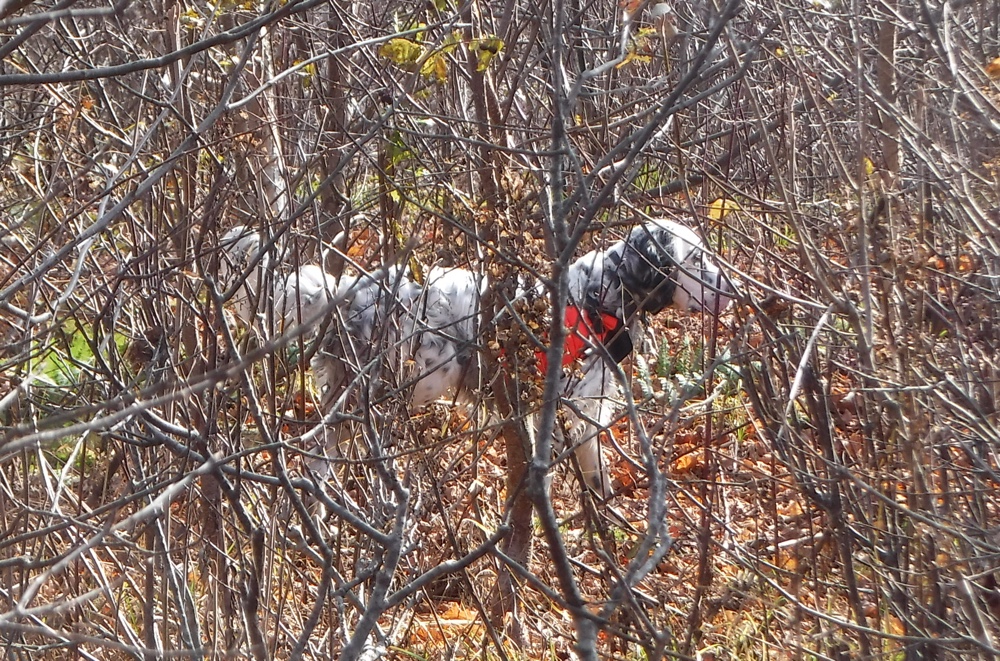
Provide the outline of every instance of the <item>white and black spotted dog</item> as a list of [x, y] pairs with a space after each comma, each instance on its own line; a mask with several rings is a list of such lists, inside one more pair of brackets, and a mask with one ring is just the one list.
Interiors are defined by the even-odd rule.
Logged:
[[[481, 302], [486, 280], [467, 269], [434, 267], [420, 285], [400, 267], [391, 267], [379, 273], [343, 277], [339, 281], [313, 264], [291, 274], [277, 277], [273, 284], [275, 333], [301, 323], [318, 325], [326, 312], [334, 313], [326, 333], [311, 365], [327, 410], [360, 401], [372, 393], [362, 385], [379, 381], [383, 396], [395, 386], [406, 395], [413, 410], [444, 398], [458, 399], [478, 389], [486, 379], [481, 370], [480, 351]], [[579, 364], [579, 369], [564, 369], [560, 385], [567, 421], [568, 437], [588, 486], [604, 497], [611, 493], [609, 475], [602, 463], [599, 434], [613, 422], [619, 388], [614, 367], [631, 353], [641, 333], [639, 319], [669, 307], [717, 315], [730, 301], [731, 286], [696, 233], [688, 227], [661, 218], [636, 227], [626, 237], [604, 250], [590, 252], [574, 262], [568, 270], [569, 304], [563, 316], [567, 331], [562, 364]], [[237, 314], [248, 323], [259, 307], [260, 272], [271, 266], [265, 254], [258, 256], [260, 236], [239, 226], [223, 237], [223, 276], [241, 271], [256, 260], [258, 268], [245, 271], [246, 283], [231, 297]], [[537, 353], [539, 370], [546, 369], [545, 352]]]

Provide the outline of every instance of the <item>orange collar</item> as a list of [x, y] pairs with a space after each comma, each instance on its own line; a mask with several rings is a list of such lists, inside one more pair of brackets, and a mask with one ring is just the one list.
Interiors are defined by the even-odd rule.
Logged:
[[[564, 324], [568, 332], [565, 339], [562, 365], [566, 366], [583, 357], [588, 347], [595, 343], [606, 345], [617, 333], [622, 322], [613, 315], [603, 312], [595, 316], [591, 312], [573, 305], [568, 305], [565, 310], [564, 317]], [[544, 374], [547, 369], [547, 352], [538, 349], [536, 356], [539, 371]]]

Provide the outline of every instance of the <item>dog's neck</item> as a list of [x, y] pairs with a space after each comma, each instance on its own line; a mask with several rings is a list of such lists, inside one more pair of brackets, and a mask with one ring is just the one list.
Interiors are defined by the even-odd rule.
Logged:
[[[615, 362], [619, 363], [632, 352], [633, 346], [630, 333], [622, 320], [611, 314], [594, 309], [583, 308], [569, 304], [564, 311], [564, 325], [568, 331], [564, 341], [562, 365], [567, 366], [584, 357], [591, 346], [598, 344], [604, 347]], [[547, 353], [540, 349], [536, 354], [539, 371], [544, 373], [548, 367]]]

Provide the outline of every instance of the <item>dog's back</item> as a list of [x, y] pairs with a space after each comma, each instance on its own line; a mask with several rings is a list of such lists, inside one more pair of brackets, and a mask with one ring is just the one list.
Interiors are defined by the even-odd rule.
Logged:
[[[338, 288], [338, 298], [343, 301], [334, 320], [328, 329], [323, 351], [317, 353], [317, 362], [326, 363], [336, 361], [345, 363], [340, 369], [331, 370], [329, 364], [317, 365], [317, 373], [345, 373], [334, 381], [343, 381], [349, 372], [356, 375], [378, 371], [380, 380], [412, 388], [409, 398], [410, 407], [421, 407], [445, 396], [455, 396], [461, 393], [467, 380], [479, 377], [468, 372], [476, 363], [481, 292], [480, 279], [469, 270], [457, 268], [434, 268], [429, 271], [424, 284], [418, 284], [396, 267], [387, 269], [384, 279], [367, 275], [345, 279]], [[328, 380], [321, 388], [333, 385]], [[371, 361], [379, 364], [372, 370]]]
[[416, 381], [410, 404], [419, 408], [447, 395], [456, 396], [463, 394], [470, 382], [479, 378], [475, 368], [478, 364], [478, 339], [480, 320], [481, 279], [470, 271], [458, 268], [434, 268], [428, 273], [421, 297], [409, 312], [414, 337], [419, 337], [414, 354]]

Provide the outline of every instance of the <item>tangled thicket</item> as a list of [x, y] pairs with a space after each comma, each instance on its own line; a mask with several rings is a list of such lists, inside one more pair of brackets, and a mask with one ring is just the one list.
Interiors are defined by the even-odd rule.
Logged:
[[[772, 658], [994, 658], [1000, 626], [997, 422], [1000, 285], [1000, 30], [997, 1], [824, 3], [532, 2], [243, 3], [42, 1], [0, 2], [0, 636], [11, 658], [307, 657], [413, 657], [564, 658], [572, 646], [582, 658]], [[310, 337], [269, 338], [257, 328], [240, 328], [224, 310], [234, 284], [219, 278], [218, 238], [237, 223], [264, 230], [281, 270], [320, 260], [334, 274], [398, 261], [419, 274], [438, 262], [489, 274], [493, 311], [524, 277], [549, 279], [585, 248], [606, 244], [648, 216], [670, 216], [697, 227], [739, 283], [742, 299], [719, 323], [667, 314], [649, 321], [648, 343], [625, 366], [630, 404], [608, 436], [617, 496], [604, 504], [581, 497], [566, 459], [552, 469], [551, 495], [539, 480], [526, 507], [506, 485], [511, 460], [495, 413], [537, 405], [539, 391], [518, 402], [531, 373], [483, 384], [481, 396], [509, 404], [408, 412], [398, 396], [374, 400], [351, 422], [334, 429], [309, 377]], [[309, 479], [303, 456], [326, 434], [343, 434], [344, 459], [324, 484]], [[518, 530], [536, 538], [527, 566], [512, 565], [503, 553]], [[485, 324], [483, 360], [492, 361], [511, 335]], [[538, 531], [524, 516], [542, 513]]]

